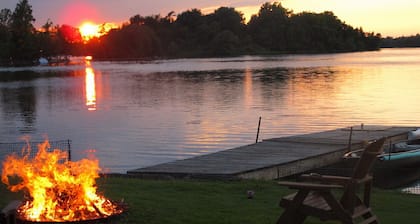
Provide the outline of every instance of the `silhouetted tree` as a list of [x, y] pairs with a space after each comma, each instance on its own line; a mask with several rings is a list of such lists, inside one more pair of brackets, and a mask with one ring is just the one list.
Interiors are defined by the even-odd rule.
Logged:
[[8, 62], [8, 60], [11, 55], [11, 38], [12, 36], [10, 31], [11, 17], [12, 13], [10, 9], [2, 9], [0, 12], [0, 60], [4, 63]]
[[395, 38], [389, 37], [384, 38], [381, 43], [381, 47], [389, 48], [396, 47], [420, 47], [420, 34], [415, 34], [417, 35], [409, 36], [404, 36]]
[[153, 30], [147, 26], [143, 25], [139, 26], [135, 24], [131, 24], [124, 26], [120, 29], [111, 31], [106, 35], [102, 36], [100, 39], [101, 45], [101, 49], [93, 49], [92, 51], [96, 57], [109, 58], [122, 58], [126, 59], [135, 58], [144, 58], [151, 57], [155, 56], [159, 54], [159, 40]]
[[292, 12], [283, 7], [280, 2], [269, 3], [267, 2], [262, 5], [257, 15], [253, 15], [248, 25], [248, 31], [252, 37], [254, 42], [259, 45], [269, 50], [274, 51], [285, 51], [288, 47], [286, 35], [288, 25], [289, 21], [289, 17]]
[[314, 13], [303, 12], [290, 17], [290, 26], [288, 34], [289, 42], [290, 43], [289, 50], [294, 51], [301, 51], [305, 50], [308, 52], [322, 52], [339, 51], [352, 50], [354, 48], [346, 45], [348, 38], [353, 38], [351, 29], [345, 24], [340, 21], [332, 12]]
[[138, 14], [137, 15], [130, 17], [129, 22], [131, 23], [129, 24], [136, 25], [140, 25], [144, 24], [144, 18], [142, 17]]
[[241, 47], [241, 39], [245, 33], [245, 26], [244, 21], [243, 14], [237, 11], [233, 8], [225, 7], [220, 7], [211, 14], [207, 16], [208, 23], [210, 28], [208, 32], [210, 42], [208, 50], [210, 56], [227, 56], [234, 55], [242, 53], [240, 49]]
[[10, 27], [12, 20], [12, 13], [10, 9], [5, 8], [1, 10], [0, 11], [0, 26], [5, 27]]
[[[257, 15], [253, 15], [249, 23], [245, 25], [243, 14], [230, 7], [220, 7], [212, 13], [205, 15], [198, 9], [192, 9], [182, 12], [177, 15], [172, 11], [165, 16], [158, 15], [142, 16], [138, 14], [130, 17], [128, 22], [121, 27], [112, 30], [98, 38], [94, 38], [85, 43], [82, 39], [78, 29], [67, 25], [55, 25], [48, 19], [39, 32], [35, 30], [33, 24], [35, 20], [32, 14], [32, 9], [27, 0], [20, 0], [13, 12], [7, 9], [0, 10], [0, 59], [4, 63], [8, 63], [9, 59], [31, 61], [42, 55], [46, 57], [63, 54], [81, 55], [86, 54], [92, 54], [97, 58], [125, 58], [188, 57], [227, 56], [243, 54], [286, 53], [313, 53], [354, 51], [378, 49], [381, 38], [380, 34], [364, 32], [362, 28], [354, 28], [341, 21], [331, 12], [316, 13], [304, 12], [296, 14], [285, 8], [278, 2], [262, 4]], [[386, 39], [387, 43], [403, 43], [412, 47], [414, 38], [408, 39], [403, 38], [396, 40]]]
[[192, 9], [186, 11], [179, 14], [173, 24], [174, 27], [172, 35], [172, 39], [169, 44], [167, 53], [171, 56], [176, 56], [187, 57], [197, 55], [197, 52], [201, 52], [202, 47], [202, 43], [203, 33], [205, 32], [204, 23], [204, 16], [199, 9]]
[[203, 16], [202, 12], [198, 9], [193, 9], [186, 11], [179, 14], [175, 22], [178, 25], [182, 27], [188, 28], [191, 31], [196, 31], [198, 27], [199, 26], [200, 26], [203, 21]]
[[213, 13], [208, 16], [209, 22], [209, 23], [213, 23], [217, 24], [217, 31], [226, 31], [224, 30], [230, 31], [234, 34], [238, 36], [242, 35], [242, 31], [243, 32], [245, 27], [243, 14], [242, 13], [237, 11], [233, 8], [227, 7], [221, 7], [217, 9]]
[[38, 50], [34, 44], [35, 40], [34, 34], [35, 30], [33, 23], [35, 19], [32, 14], [32, 7], [27, 0], [20, 0], [17, 4], [15, 10], [11, 16], [11, 20], [10, 29], [12, 35], [11, 39], [12, 43], [11, 55], [14, 59], [27, 60], [31, 60], [38, 57]]

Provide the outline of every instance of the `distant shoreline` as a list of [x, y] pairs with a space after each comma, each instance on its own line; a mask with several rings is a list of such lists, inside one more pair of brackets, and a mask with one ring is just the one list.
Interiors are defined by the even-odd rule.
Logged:
[[[241, 54], [225, 56], [214, 56], [202, 55], [186, 57], [146, 57], [130, 58], [120, 57], [111, 58], [101, 57], [97, 58], [97, 57], [93, 58], [93, 61], [99, 61], [122, 62], [147, 62], [159, 60], [184, 59], [214, 58], [229, 58], [233, 57], [254, 56], [274, 56], [297, 55], [310, 55], [333, 54], [347, 53], [358, 52], [363, 52], [380, 51], [381, 48], [373, 50], [353, 51], [336, 51], [314, 52], [309, 51], [293, 52], [269, 52], [250, 54]], [[26, 60], [8, 61], [0, 61], [0, 67], [23, 67], [40, 66], [37, 60]], [[85, 57], [78, 55], [69, 55], [69, 57]], [[55, 66], [58, 64], [54, 63], [55, 64], [49, 66]], [[393, 47], [385, 47], [388, 48], [395, 48]], [[405, 48], [410, 48], [409, 46]]]
[[[229, 58], [233, 57], [254, 56], [274, 56], [297, 55], [311, 55], [334, 54], [347, 53], [362, 52], [366, 52], [379, 51], [382, 49], [396, 49], [400, 48], [404, 49], [411, 48], [419, 48], [420, 46], [412, 46], [414, 47], [406, 46], [401, 47], [397, 46], [388, 46], [386, 47], [381, 47], [377, 49], [373, 50], [353, 51], [338, 51], [330, 52], [332, 51], [320, 52], [309, 52], [311, 51], [305, 52], [306, 51], [298, 52], [271, 52], [251, 54], [242, 54], [227, 56], [204, 56], [206, 55], [201, 56], [181, 57], [156, 57], [122, 58], [93, 58], [93, 61], [99, 61], [122, 62], [136, 62], [140, 63], [143, 62], [147, 62], [159, 60], [184, 59], [214, 58]], [[0, 67], [24, 67], [39, 66], [38, 62], [31, 60], [20, 60], [12, 62], [6, 61], [0, 61]], [[71, 57], [85, 57], [81, 56], [75, 55], [77, 56], [68, 56]], [[50, 66], [56, 66], [56, 64]]]

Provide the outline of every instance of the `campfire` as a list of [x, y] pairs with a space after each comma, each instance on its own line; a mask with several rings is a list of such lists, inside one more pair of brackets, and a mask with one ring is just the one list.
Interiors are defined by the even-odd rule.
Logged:
[[122, 214], [123, 210], [122, 206], [98, 194], [96, 186], [96, 180], [99, 176], [99, 161], [96, 159], [83, 159], [79, 161], [69, 161], [67, 152], [56, 149], [52, 151], [47, 151], [50, 147], [48, 141], [38, 145], [38, 151], [33, 159], [30, 155], [30, 148], [29, 143], [22, 151], [22, 155], [20, 156], [13, 154], [7, 157], [3, 164], [3, 169], [1, 179], [8, 187], [12, 192], [24, 191], [25, 198], [23, 203], [17, 209], [16, 219], [33, 222], [82, 222], [88, 220], [99, 220], [104, 219]]

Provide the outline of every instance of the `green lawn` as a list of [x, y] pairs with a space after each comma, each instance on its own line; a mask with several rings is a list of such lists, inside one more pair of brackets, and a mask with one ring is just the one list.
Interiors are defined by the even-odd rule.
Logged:
[[[274, 223], [282, 210], [278, 205], [280, 197], [291, 191], [279, 186], [273, 181], [229, 181], [225, 182], [219, 181], [177, 180], [146, 180], [133, 178], [111, 177], [99, 178], [98, 185], [98, 190], [109, 198], [116, 200], [123, 200], [129, 205], [129, 210], [119, 223], [147, 223], [152, 224], [187, 223], [202, 224], [207, 223], [215, 224], [222, 223], [255, 224]], [[380, 219], [381, 223], [388, 224], [402, 223], [407, 224], [420, 224], [420, 196], [404, 194], [397, 191], [389, 191], [374, 189], [372, 200], [374, 212]], [[11, 193], [6, 190], [5, 185], [1, 183], [0, 192], [0, 208], [3, 208], [11, 199], [21, 199], [21, 195]], [[247, 190], [252, 190], [256, 193], [253, 199], [247, 199]], [[304, 223], [324, 223], [314, 219], [309, 219]]]

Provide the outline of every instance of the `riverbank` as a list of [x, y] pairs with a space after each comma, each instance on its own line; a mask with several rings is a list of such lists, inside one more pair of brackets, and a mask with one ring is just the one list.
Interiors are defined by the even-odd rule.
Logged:
[[[129, 205], [129, 210], [122, 219], [120, 223], [198, 223], [211, 223], [215, 224], [222, 223], [274, 223], [282, 211], [278, 204], [280, 198], [291, 192], [287, 188], [278, 186], [275, 181], [207, 181], [185, 180], [148, 180], [135, 178], [115, 177], [103, 177], [98, 180], [98, 191], [110, 198], [116, 200], [123, 200]], [[401, 193], [397, 191], [374, 189], [372, 195], [372, 206], [375, 213], [383, 224], [391, 224], [401, 222], [402, 217], [405, 224], [417, 224], [419, 216], [418, 209], [420, 202], [420, 196]], [[13, 199], [22, 199], [21, 195], [8, 192], [2, 183], [0, 189], [0, 209]], [[255, 194], [253, 199], [247, 199], [247, 190], [253, 190]], [[308, 219], [306, 223], [319, 224], [324, 223], [314, 219]]]

